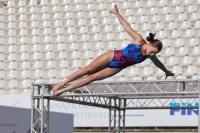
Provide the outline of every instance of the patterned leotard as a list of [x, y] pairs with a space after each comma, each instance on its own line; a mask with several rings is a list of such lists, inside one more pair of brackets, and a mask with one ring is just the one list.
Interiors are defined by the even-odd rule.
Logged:
[[141, 50], [141, 45], [131, 44], [129, 44], [125, 49], [121, 50], [115, 50], [114, 52], [114, 56], [112, 60], [108, 65], [108, 67], [112, 68], [116, 68], [123, 69], [129, 66], [139, 63], [144, 62], [142, 61], [146, 60], [147, 56], [142, 55]]

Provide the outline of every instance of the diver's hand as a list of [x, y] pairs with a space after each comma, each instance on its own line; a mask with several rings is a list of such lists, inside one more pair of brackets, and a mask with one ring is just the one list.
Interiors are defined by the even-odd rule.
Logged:
[[112, 13], [116, 15], [119, 14], [118, 10], [117, 5], [114, 5], [114, 9], [109, 12]]
[[174, 72], [168, 71], [167, 70], [165, 79], [167, 79], [168, 76], [174, 76], [176, 74], [172, 73]]

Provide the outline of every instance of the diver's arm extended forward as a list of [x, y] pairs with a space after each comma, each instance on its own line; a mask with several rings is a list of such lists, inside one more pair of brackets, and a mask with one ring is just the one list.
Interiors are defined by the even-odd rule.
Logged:
[[151, 56], [149, 57], [155, 65], [156, 66], [162, 70], [163, 70], [166, 74], [165, 80], [168, 76], [174, 76], [175, 74], [170, 71], [167, 70], [167, 69], [162, 62], [158, 59], [156, 55]]

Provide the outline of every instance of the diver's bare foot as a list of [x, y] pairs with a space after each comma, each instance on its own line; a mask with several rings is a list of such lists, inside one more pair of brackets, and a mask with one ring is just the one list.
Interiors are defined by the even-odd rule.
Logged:
[[63, 85], [58, 84], [54, 86], [52, 90], [52, 93], [54, 93], [63, 87], [61, 86]]

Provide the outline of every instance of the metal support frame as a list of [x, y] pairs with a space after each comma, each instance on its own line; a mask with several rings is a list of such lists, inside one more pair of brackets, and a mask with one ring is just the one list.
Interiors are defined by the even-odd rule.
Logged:
[[[81, 87], [73, 90], [67, 91], [61, 95], [53, 97], [50, 93], [52, 88], [55, 84], [32, 84], [31, 115], [31, 133], [49, 133], [49, 112], [50, 100], [53, 100], [67, 102], [86, 105], [91, 106], [100, 107], [109, 109], [109, 133], [121, 133], [121, 132], [125, 133], [125, 111], [129, 109], [160, 109], [183, 108], [196, 108], [200, 109], [200, 107], [184, 105], [180, 107], [176, 107], [170, 106], [170, 103], [177, 101], [182, 102], [187, 99], [186, 103], [191, 102], [189, 103], [199, 102], [200, 92], [200, 80], [160, 80], [158, 81], [145, 81], [123, 82], [94, 82], [86, 86]], [[138, 104], [133, 107], [128, 106], [134, 99]], [[200, 127], [200, 114], [198, 117], [198, 127]]]

